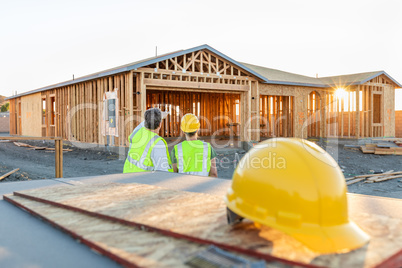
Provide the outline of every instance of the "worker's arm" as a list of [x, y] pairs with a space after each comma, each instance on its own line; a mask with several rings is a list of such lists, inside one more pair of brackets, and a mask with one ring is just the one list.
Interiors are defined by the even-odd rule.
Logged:
[[172, 163], [173, 172], [178, 173], [177, 162], [177, 160], [175, 155], [175, 151], [174, 147], [171, 151], [170, 156]]
[[214, 159], [211, 159], [211, 165], [209, 175], [211, 177], [217, 177], [218, 175], [216, 164], [216, 158], [212, 158]]
[[151, 158], [154, 166], [154, 170], [170, 172], [169, 171], [170, 168], [167, 154], [166, 147], [163, 141], [161, 140], [156, 143], [151, 153]]
[[178, 173], [177, 163], [172, 163], [173, 171], [176, 173]]

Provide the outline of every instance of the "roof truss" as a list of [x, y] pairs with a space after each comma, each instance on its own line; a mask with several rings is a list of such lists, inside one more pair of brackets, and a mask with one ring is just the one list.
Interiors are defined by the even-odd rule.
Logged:
[[383, 85], [385, 84], [392, 85], [397, 87], [401, 87], [401, 85], [394, 80], [388, 75], [384, 72], [380, 73], [376, 76], [367, 81], [363, 81], [363, 83], [372, 84], [379, 84]]
[[231, 62], [211, 52], [206, 49], [201, 49], [203, 50], [193, 51], [189, 53], [162, 60], [142, 67], [143, 68], [148, 68], [167, 71], [187, 73], [194, 73], [216, 75], [221, 77], [224, 76], [249, 77], [254, 77], [254, 75], [247, 72], [242, 69]]

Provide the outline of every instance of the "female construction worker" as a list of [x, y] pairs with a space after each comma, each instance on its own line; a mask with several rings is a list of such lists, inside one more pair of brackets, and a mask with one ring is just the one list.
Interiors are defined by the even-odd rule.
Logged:
[[175, 145], [171, 153], [172, 157], [172, 164], [174, 172], [196, 175], [217, 177], [216, 158], [216, 153], [210, 144], [206, 142], [197, 139], [198, 137], [197, 133], [200, 127], [200, 123], [198, 119], [194, 114], [189, 113], [184, 115], [181, 121], [181, 129], [185, 134], [186, 140], [179, 144]]

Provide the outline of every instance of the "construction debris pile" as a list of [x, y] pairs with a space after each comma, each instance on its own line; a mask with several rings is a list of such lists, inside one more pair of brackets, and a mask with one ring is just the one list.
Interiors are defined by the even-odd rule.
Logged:
[[402, 155], [402, 139], [390, 140], [383, 139], [385, 140], [382, 140], [388, 142], [386, 143], [380, 144], [382, 143], [376, 144], [373, 143], [369, 144], [365, 144], [364, 146], [360, 146], [361, 151], [366, 154], [387, 155]]
[[360, 175], [348, 178], [346, 178], [346, 182], [348, 186], [349, 185], [359, 182], [364, 181], [364, 183], [368, 183], [381, 182], [389, 180], [398, 178], [402, 178], [402, 171], [393, 172], [395, 170], [391, 170], [386, 172], [377, 174], [372, 174]]

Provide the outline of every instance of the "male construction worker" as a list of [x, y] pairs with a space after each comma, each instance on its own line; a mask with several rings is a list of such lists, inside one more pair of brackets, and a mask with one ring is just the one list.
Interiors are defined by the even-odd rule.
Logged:
[[216, 158], [216, 153], [209, 143], [198, 140], [198, 131], [200, 127], [200, 123], [198, 119], [194, 114], [189, 113], [184, 115], [181, 121], [181, 129], [185, 134], [186, 140], [179, 144], [175, 145], [172, 151], [172, 160], [174, 173], [175, 172], [196, 175], [217, 177]]
[[166, 141], [157, 134], [161, 128], [162, 120], [166, 115], [166, 113], [162, 112], [157, 107], [146, 110], [144, 115], [145, 120], [136, 127], [129, 138], [130, 145], [128, 154], [124, 166], [123, 173], [151, 171], [157, 171], [155, 170], [172, 172], [171, 162]]

